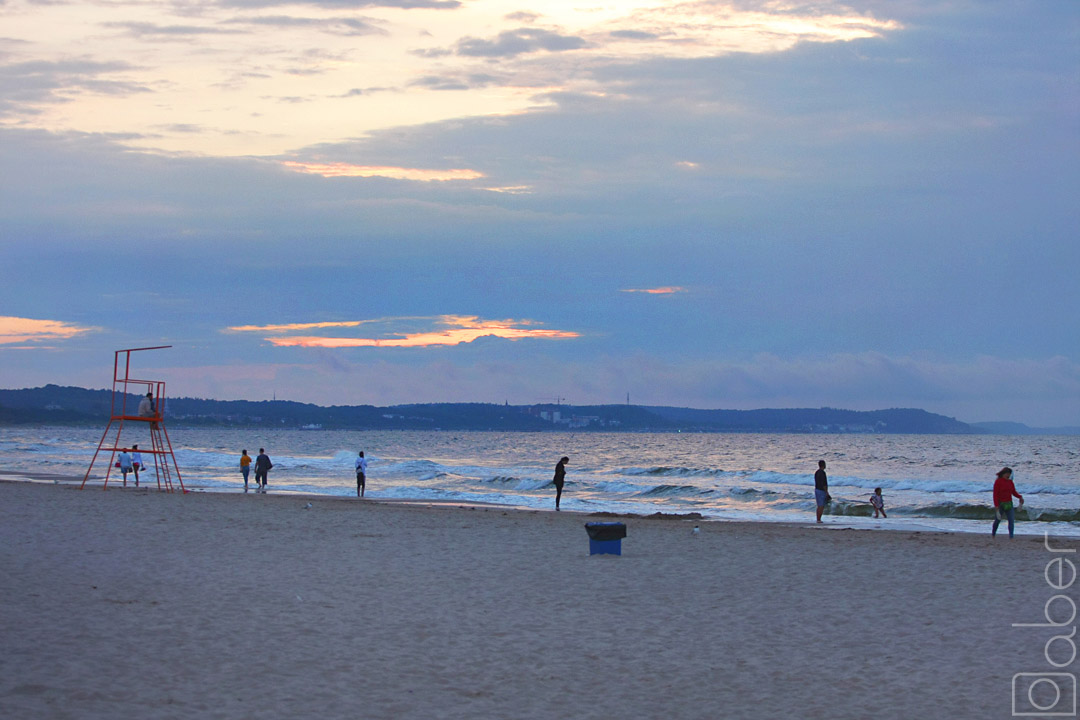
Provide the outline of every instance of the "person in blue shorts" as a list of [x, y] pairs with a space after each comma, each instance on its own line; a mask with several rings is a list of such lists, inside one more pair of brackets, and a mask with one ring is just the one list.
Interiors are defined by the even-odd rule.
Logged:
[[828, 485], [827, 476], [825, 471], [826, 463], [823, 459], [818, 461], [818, 469], [814, 475], [815, 487], [815, 497], [817, 509], [817, 523], [822, 523], [822, 516], [826, 503], [832, 500], [828, 492]]

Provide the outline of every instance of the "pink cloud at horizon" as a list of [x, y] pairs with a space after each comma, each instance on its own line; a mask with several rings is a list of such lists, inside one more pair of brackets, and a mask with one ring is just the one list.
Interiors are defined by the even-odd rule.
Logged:
[[9, 316], [0, 316], [0, 344], [20, 343], [41, 340], [67, 339], [81, 334], [98, 330], [94, 327], [84, 327], [63, 321], [34, 319]]
[[226, 331], [239, 332], [286, 332], [297, 330], [317, 329], [343, 327], [356, 327], [372, 321], [325, 321], [327, 322], [295, 323], [264, 325], [252, 325], [232, 326], [225, 328]]
[[[303, 336], [266, 337], [265, 340], [275, 346], [286, 347], [342, 348], [349, 347], [409, 347], [448, 346], [468, 343], [483, 337], [498, 337], [514, 341], [529, 338], [552, 339], [570, 339], [580, 337], [578, 332], [539, 328], [534, 320], [483, 320], [476, 316], [460, 316], [448, 315], [435, 318], [437, 324], [447, 328], [407, 333], [391, 333], [390, 337], [383, 338]], [[233, 331], [254, 332], [286, 332], [292, 330], [338, 327], [353, 327], [376, 321], [347, 321], [347, 322], [301, 323], [259, 326], [234, 326], [226, 329]], [[404, 318], [413, 321], [423, 318]], [[381, 322], [389, 322], [395, 319], [385, 319]]]

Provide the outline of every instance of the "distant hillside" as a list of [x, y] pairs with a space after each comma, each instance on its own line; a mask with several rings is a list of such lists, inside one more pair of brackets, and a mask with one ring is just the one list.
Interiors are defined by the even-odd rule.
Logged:
[[1080, 435], [1080, 427], [1069, 426], [1059, 427], [1031, 427], [1023, 423], [1003, 421], [985, 422], [972, 423], [973, 426], [987, 433], [1006, 435]]
[[973, 434], [981, 431], [955, 419], [916, 409], [894, 409], [870, 411], [854, 411], [829, 408], [811, 409], [765, 409], [745, 411], [731, 410], [699, 410], [683, 408], [657, 407], [651, 410], [664, 418], [686, 427], [705, 430], [728, 432], [797, 432], [939, 434]]
[[[249, 426], [320, 429], [420, 429], [530, 431], [635, 431], [841, 433], [969, 434], [994, 431], [917, 409], [854, 411], [829, 408], [811, 409], [710, 410], [684, 408], [619, 405], [577, 406], [555, 404], [520, 406], [473, 403], [414, 404], [383, 407], [365, 405], [328, 407], [289, 401], [224, 401], [190, 398], [168, 398], [165, 407], [167, 422], [178, 425]], [[49, 385], [40, 388], [0, 391], [0, 425], [47, 424], [75, 424], [104, 425], [110, 415], [111, 391]], [[133, 414], [140, 398], [128, 395], [128, 412]]]

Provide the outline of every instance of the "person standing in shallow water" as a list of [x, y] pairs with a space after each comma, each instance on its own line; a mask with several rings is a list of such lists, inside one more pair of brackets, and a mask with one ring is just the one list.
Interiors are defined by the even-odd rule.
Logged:
[[252, 461], [251, 457], [247, 453], [246, 449], [243, 449], [241, 458], [240, 459], [240, 468], [243, 476], [245, 493], [248, 491], [249, 476], [250, 468]]
[[1019, 505], [1023, 506], [1024, 502], [1023, 497], [1017, 492], [1012, 479], [1013, 472], [1010, 468], [1006, 467], [998, 472], [993, 488], [993, 500], [995, 508], [995, 519], [992, 526], [992, 537], [995, 537], [1001, 520], [1007, 518], [1009, 535], [1010, 539], [1014, 537], [1015, 508], [1011, 500], [1014, 496], [1020, 500]]
[[365, 457], [364, 451], [359, 451], [355, 464], [357, 488], [357, 496], [363, 498], [366, 485], [366, 475], [367, 461]]
[[268, 471], [273, 467], [269, 457], [265, 453], [265, 449], [260, 448], [259, 454], [256, 458], [255, 465], [255, 478], [257, 491], [266, 492], [267, 478]]
[[825, 505], [831, 499], [828, 493], [828, 486], [827, 475], [825, 471], [826, 463], [824, 460], [819, 460], [817, 470], [814, 477], [815, 485], [815, 494], [817, 523], [822, 523], [822, 517]]
[[561, 497], [565, 481], [565, 465], [570, 459], [564, 455], [559, 461], [556, 466], [553, 481], [556, 488], [556, 493], [555, 510], [560, 510]]

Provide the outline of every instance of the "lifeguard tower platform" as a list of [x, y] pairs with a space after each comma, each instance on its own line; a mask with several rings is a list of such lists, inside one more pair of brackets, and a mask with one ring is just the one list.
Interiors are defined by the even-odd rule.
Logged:
[[[131, 376], [131, 353], [170, 348], [171, 346], [151, 347], [117, 350], [115, 354], [110, 419], [82, 483], [80, 488], [85, 487], [95, 464], [108, 450], [109, 456], [103, 488], [107, 490], [112, 472], [116, 469], [116, 457], [119, 452], [136, 452], [152, 458], [155, 477], [160, 491], [173, 492], [174, 477], [181, 491], [186, 493], [165, 426], [162, 410], [165, 397], [165, 381], [137, 379]], [[127, 444], [128, 438], [144, 429], [149, 429], [150, 449], [134, 448]], [[132, 401], [130, 397], [133, 391], [145, 398], [150, 397], [149, 408], [139, 413], [139, 401]], [[143, 464], [142, 472], [148, 472], [149, 468]], [[129, 436], [123, 437], [126, 424]]]

